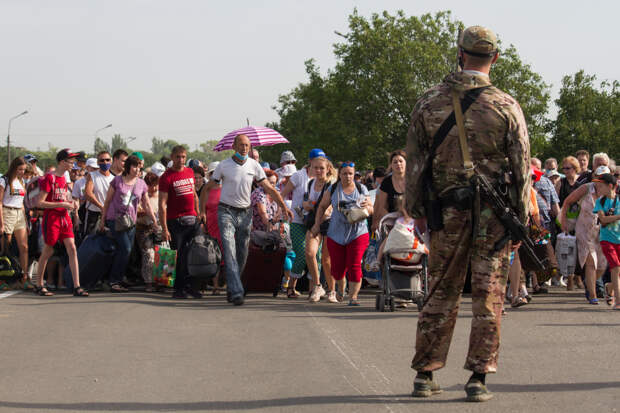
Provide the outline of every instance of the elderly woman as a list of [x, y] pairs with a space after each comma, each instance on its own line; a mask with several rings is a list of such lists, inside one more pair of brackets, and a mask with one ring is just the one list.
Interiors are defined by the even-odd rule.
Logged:
[[[252, 231], [271, 231], [274, 223], [278, 215], [278, 206], [275, 200], [271, 199], [269, 195], [264, 192], [263, 188], [259, 186], [251, 193], [252, 221]], [[275, 187], [278, 177], [274, 171], [267, 169], [265, 173], [270, 184]]]
[[596, 181], [598, 176], [609, 173], [609, 168], [601, 165], [594, 173], [593, 182], [582, 185], [574, 191], [565, 199], [560, 216], [562, 229], [565, 232], [569, 232], [567, 217], [567, 212], [573, 204], [578, 204], [580, 208], [575, 227], [575, 233], [577, 240], [577, 250], [579, 262], [585, 268], [586, 284], [586, 296], [590, 304], [597, 305], [598, 301], [596, 295], [596, 281], [606, 269], [607, 263], [599, 242], [600, 226], [597, 215], [594, 211], [596, 200], [608, 192], [605, 183]]
[[121, 221], [127, 215], [134, 224], [137, 220], [138, 203], [140, 203], [156, 227], [158, 221], [151, 206], [148, 194], [148, 187], [144, 180], [140, 178], [140, 160], [135, 156], [130, 156], [125, 161], [122, 174], [117, 176], [111, 181], [102, 212], [99, 230], [103, 231], [107, 228], [116, 241], [118, 248], [114, 258], [110, 274], [110, 286], [112, 292], [124, 292], [128, 291], [121, 283], [126, 269], [133, 244], [136, 230], [135, 225], [120, 225], [116, 223]]

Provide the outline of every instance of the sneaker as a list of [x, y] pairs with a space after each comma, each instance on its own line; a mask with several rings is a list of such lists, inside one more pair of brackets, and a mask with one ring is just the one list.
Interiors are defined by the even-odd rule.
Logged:
[[489, 400], [494, 396], [486, 387], [482, 382], [476, 379], [471, 379], [465, 386], [465, 391], [467, 396], [465, 401], [472, 402], [484, 402]]
[[337, 297], [336, 296], [336, 292], [334, 291], [330, 291], [327, 295], [327, 301], [331, 303], [338, 303]]
[[312, 302], [316, 302], [320, 301], [320, 298], [325, 295], [325, 291], [321, 285], [316, 285], [313, 289], [311, 295], [310, 293], [309, 301]]
[[433, 380], [425, 376], [417, 375], [414, 381], [414, 386], [412, 396], [421, 398], [430, 397], [433, 395], [441, 393], [442, 391], [439, 385]]

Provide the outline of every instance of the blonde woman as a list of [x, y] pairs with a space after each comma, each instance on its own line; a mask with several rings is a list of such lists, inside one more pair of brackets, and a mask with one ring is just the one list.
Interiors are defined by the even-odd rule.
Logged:
[[[318, 302], [323, 294], [325, 293], [320, 281], [319, 267], [316, 258], [320, 246], [321, 248], [321, 262], [328, 289], [327, 296], [327, 300], [332, 303], [338, 302], [336, 295], [335, 285], [335, 281], [331, 274], [331, 263], [329, 254], [325, 240], [332, 209], [330, 205], [322, 218], [318, 223], [320, 229], [318, 233], [314, 234], [309, 231], [306, 232], [305, 241], [305, 254], [306, 264], [312, 277], [312, 291], [309, 298], [310, 302]], [[336, 180], [336, 171], [331, 162], [323, 154], [312, 159], [310, 165], [315, 177], [310, 180], [307, 186], [307, 199], [301, 204], [307, 216], [316, 216], [317, 208], [324, 193], [329, 190], [330, 185]], [[289, 290], [288, 293], [294, 295], [294, 291]]]

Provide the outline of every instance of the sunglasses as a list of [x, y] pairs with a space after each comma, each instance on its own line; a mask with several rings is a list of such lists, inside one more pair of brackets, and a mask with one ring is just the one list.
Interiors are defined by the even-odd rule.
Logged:
[[568, 170], [575, 169], [573, 167], [563, 167], [562, 170]]
[[355, 167], [355, 163], [351, 161], [347, 161], [349, 162], [343, 162], [341, 165], [342, 168], [347, 167], [355, 168], [353, 167]]
[[104, 163], [111, 162], [111, 159], [109, 158], [101, 158], [103, 159], [99, 159], [98, 162], [99, 163]]

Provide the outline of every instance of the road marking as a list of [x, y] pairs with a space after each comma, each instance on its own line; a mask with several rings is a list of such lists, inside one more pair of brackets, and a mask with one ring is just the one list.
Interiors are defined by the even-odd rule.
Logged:
[[[385, 394], [390, 394], [396, 396], [389, 388], [390, 381], [380, 369], [375, 364], [359, 365], [353, 359], [361, 359], [361, 357], [356, 357], [354, 350], [347, 346], [344, 340], [338, 338], [336, 330], [324, 328], [307, 305], [303, 307], [310, 316], [313, 321], [326, 336], [336, 349], [343, 357], [358, 373], [371, 391], [378, 395]], [[405, 410], [410, 411], [409, 407], [398, 401], [390, 402], [391, 406], [387, 403], [382, 404], [386, 410], [393, 413], [393, 406], [399, 411]], [[346, 375], [343, 375], [350, 386], [356, 391], [362, 395], [361, 391], [356, 387], [353, 384]], [[382, 388], [378, 389], [371, 381], [375, 382]]]
[[0, 294], [0, 299], [6, 298], [19, 293], [22, 291], [16, 290], [13, 291], [8, 291]]

